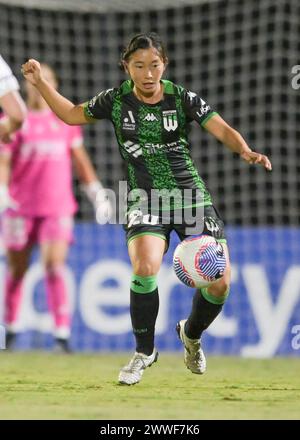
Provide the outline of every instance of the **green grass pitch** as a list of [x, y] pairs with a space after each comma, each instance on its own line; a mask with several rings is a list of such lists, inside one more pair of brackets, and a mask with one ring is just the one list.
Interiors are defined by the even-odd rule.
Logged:
[[299, 419], [300, 411], [300, 358], [278, 358], [267, 360], [259, 360], [223, 357], [208, 357], [208, 369], [206, 374], [202, 376], [192, 374], [184, 367], [182, 355], [161, 353], [159, 361], [146, 371], [140, 384], [130, 387], [117, 384], [118, 369], [129, 360], [130, 354], [91, 354], [58, 355], [43, 353], [10, 353], [0, 350], [0, 419], [88, 419], [109, 420], [116, 419], [129, 420], [148, 419], [162, 420], [241, 419]]

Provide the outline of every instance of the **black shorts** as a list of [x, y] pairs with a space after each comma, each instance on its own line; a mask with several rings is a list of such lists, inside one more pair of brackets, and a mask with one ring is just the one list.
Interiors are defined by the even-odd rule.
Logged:
[[194, 235], [206, 234], [214, 237], [217, 241], [226, 243], [224, 227], [224, 223], [215, 207], [211, 205], [201, 207], [196, 213], [195, 208], [182, 210], [180, 215], [178, 210], [172, 212], [167, 214], [161, 213], [156, 216], [140, 210], [136, 210], [129, 213], [128, 217], [128, 221], [124, 226], [126, 233], [127, 243], [139, 236], [146, 235], [151, 235], [163, 238], [167, 243], [166, 250], [169, 246], [170, 234], [173, 229], [181, 240]]

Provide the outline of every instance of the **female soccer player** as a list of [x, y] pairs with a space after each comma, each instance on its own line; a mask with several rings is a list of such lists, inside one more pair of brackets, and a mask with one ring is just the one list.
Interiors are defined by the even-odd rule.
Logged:
[[[154, 194], [154, 200], [162, 193], [183, 192], [187, 189], [192, 190], [192, 205], [203, 208], [203, 232], [215, 236], [218, 240], [225, 241], [223, 223], [213, 205], [209, 194], [191, 159], [187, 134], [188, 124], [194, 120], [248, 163], [260, 164], [270, 171], [272, 165], [267, 157], [251, 150], [240, 134], [232, 128], [198, 95], [162, 78], [168, 62], [167, 55], [160, 39], [155, 33], [136, 35], [124, 51], [121, 62], [130, 78], [119, 87], [103, 91], [86, 103], [75, 105], [55, 91], [42, 75], [39, 63], [31, 59], [22, 66], [24, 76], [38, 89], [55, 113], [67, 124], [83, 124], [99, 119], [109, 119], [113, 123], [121, 154], [127, 164], [129, 185], [130, 193], [128, 220], [126, 227], [129, 254], [133, 270], [130, 294], [130, 308], [133, 331], [136, 339], [136, 352], [130, 362], [120, 372], [118, 382], [129, 385], [139, 382], [145, 369], [157, 360], [158, 354], [154, 346], [154, 332], [159, 303], [156, 277], [166, 250], [171, 230], [175, 229], [181, 239], [187, 236], [185, 214], [180, 225], [174, 221], [177, 211], [182, 210], [184, 215], [187, 209], [183, 203], [171, 203], [170, 214], [164, 214], [164, 206], [158, 209], [157, 215], [152, 215], [145, 196]], [[187, 320], [180, 321], [177, 326], [179, 336], [185, 348], [185, 364], [193, 373], [203, 374], [207, 365], [200, 343], [201, 333], [207, 328], [220, 312], [228, 294], [230, 279], [230, 266], [227, 248], [224, 242], [228, 262], [225, 274], [219, 281], [209, 287], [195, 293], [191, 313]]]
[[[70, 306], [65, 284], [64, 275], [65, 260], [72, 239], [73, 217], [77, 207], [72, 191], [71, 155], [87, 196], [97, 209], [110, 209], [107, 205], [98, 206], [96, 199], [97, 192], [101, 187], [84, 147], [80, 127], [70, 127], [57, 118], [35, 87], [27, 80], [26, 85], [28, 113], [23, 126], [12, 143], [0, 145], [0, 185], [6, 189], [7, 197], [0, 200], [1, 211], [5, 211], [2, 220], [2, 234], [7, 253], [8, 269], [5, 288], [5, 322], [7, 326], [7, 347], [11, 346], [16, 334], [16, 323], [20, 306], [22, 281], [29, 264], [30, 255], [34, 244], [39, 243], [45, 271], [46, 288], [49, 307], [53, 315], [55, 327], [56, 351], [69, 351], [68, 341], [71, 323]], [[58, 84], [54, 71], [48, 65], [42, 65], [41, 72], [48, 84], [55, 90]]]

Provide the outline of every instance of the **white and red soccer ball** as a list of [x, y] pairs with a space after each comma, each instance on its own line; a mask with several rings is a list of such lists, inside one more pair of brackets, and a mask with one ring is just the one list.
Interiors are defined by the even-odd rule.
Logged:
[[181, 282], [190, 287], [197, 288], [205, 287], [219, 280], [224, 274], [226, 267], [226, 257], [224, 249], [221, 243], [218, 243], [215, 238], [205, 234], [202, 235], [188, 238], [184, 240], [176, 247], [173, 258], [173, 266], [175, 273]]

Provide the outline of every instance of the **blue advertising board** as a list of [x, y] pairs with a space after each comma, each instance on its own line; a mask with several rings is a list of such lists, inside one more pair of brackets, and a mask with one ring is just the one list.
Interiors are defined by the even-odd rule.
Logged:
[[[203, 342], [206, 352], [214, 354], [238, 355], [249, 357], [271, 357], [275, 355], [299, 356], [300, 352], [300, 228], [249, 228], [227, 227], [227, 234], [232, 266], [232, 283], [230, 295], [220, 315], [204, 334]], [[122, 226], [116, 225], [98, 225], [90, 223], [76, 224], [75, 241], [70, 251], [66, 281], [74, 312], [72, 328], [72, 346], [75, 351], [121, 351], [134, 350], [129, 311], [129, 289], [131, 270]], [[165, 257], [158, 278], [160, 298], [160, 310], [156, 327], [156, 345], [159, 350], [174, 351], [182, 349], [175, 330], [176, 322], [188, 316], [194, 291], [180, 283], [172, 269], [172, 254], [179, 241], [174, 233], [168, 252]], [[20, 335], [17, 342], [17, 349], [50, 348], [52, 341], [51, 335], [52, 319], [47, 310], [43, 284], [43, 272], [36, 253], [24, 283], [23, 301], [19, 321]], [[0, 279], [4, 278], [5, 263], [2, 255], [0, 269]], [[1, 282], [0, 298], [3, 298], [3, 282]]]

